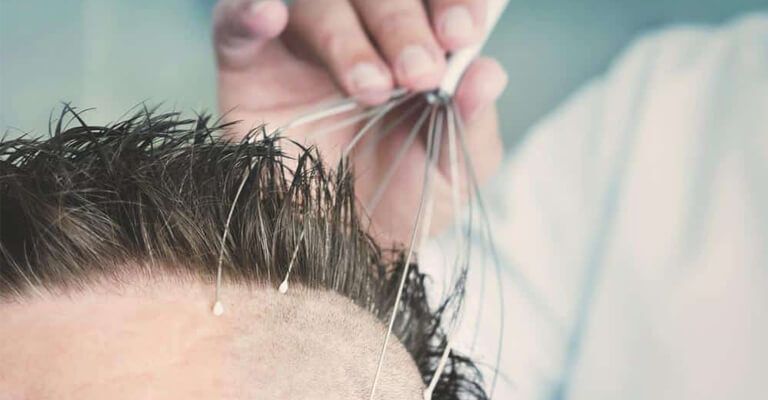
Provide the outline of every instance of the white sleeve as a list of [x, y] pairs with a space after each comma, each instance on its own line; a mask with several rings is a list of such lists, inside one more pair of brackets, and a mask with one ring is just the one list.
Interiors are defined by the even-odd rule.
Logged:
[[[768, 78], [768, 15], [756, 14], [720, 28], [676, 28], [645, 37], [632, 46], [603, 77], [586, 86], [530, 132], [526, 141], [512, 154], [486, 196], [501, 264], [504, 333], [499, 378], [494, 399], [581, 398], [747, 398], [762, 393], [762, 379], [768, 371], [768, 230]], [[475, 356], [482, 365], [494, 366], [499, 328], [499, 298], [493, 266], [478, 247], [467, 284], [467, 309], [457, 347]], [[441, 281], [440, 265], [451, 255], [453, 238], [445, 237], [427, 246], [421, 264]], [[486, 380], [493, 375], [486, 367]]]

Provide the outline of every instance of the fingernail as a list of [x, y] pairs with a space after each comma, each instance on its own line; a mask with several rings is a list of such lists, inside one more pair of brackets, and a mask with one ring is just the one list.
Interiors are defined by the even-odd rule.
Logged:
[[397, 66], [399, 73], [408, 78], [409, 79], [414, 79], [434, 71], [436, 64], [435, 58], [433, 56], [425, 47], [416, 45], [409, 45], [402, 50], [398, 59]]
[[446, 39], [457, 42], [464, 43], [471, 39], [474, 33], [474, 21], [470, 12], [466, 7], [457, 5], [449, 8], [443, 12], [439, 25], [439, 29], [442, 36]]
[[387, 90], [390, 85], [390, 80], [388, 77], [379, 67], [372, 63], [368, 62], [363, 62], [355, 65], [348, 74], [349, 83], [353, 91], [357, 93], [378, 91]]

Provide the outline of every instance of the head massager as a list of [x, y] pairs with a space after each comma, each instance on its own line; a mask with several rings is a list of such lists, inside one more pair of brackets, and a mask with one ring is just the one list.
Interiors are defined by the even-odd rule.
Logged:
[[[294, 128], [335, 117], [345, 117], [313, 132], [310, 139], [359, 124], [359, 128], [341, 155], [345, 159], [362, 139], [382, 123], [386, 116], [392, 120], [376, 130], [380, 138], [387, 135], [390, 131], [410, 118], [418, 115], [406, 138], [366, 209], [370, 213], [376, 208], [406, 152], [420, 134], [426, 134], [427, 146], [427, 160], [424, 171], [424, 181], [409, 245], [394, 307], [382, 345], [375, 375], [372, 382], [369, 399], [374, 399], [393, 327], [411, 262], [415, 252], [427, 238], [430, 227], [433, 203], [432, 194], [432, 174], [445, 139], [450, 163], [449, 172], [452, 189], [452, 206], [456, 217], [455, 234], [462, 248], [468, 249], [473, 233], [467, 229], [465, 233], [460, 225], [462, 211], [460, 182], [463, 174], [469, 193], [469, 205], [477, 207], [480, 217], [485, 222], [481, 240], [485, 240], [494, 257], [493, 244], [487, 217], [466, 143], [461, 119], [453, 102], [453, 97], [465, 71], [481, 50], [510, 0], [487, 0], [487, 13], [483, 37], [477, 44], [457, 51], [450, 55], [444, 78], [437, 89], [424, 93], [414, 93], [401, 89], [393, 91], [388, 101], [376, 107], [361, 108], [355, 98], [347, 98], [319, 108], [312, 112], [298, 116], [279, 129], [278, 133], [283, 134]], [[223, 251], [235, 205], [248, 178], [246, 173], [239, 187], [228, 216], [222, 237], [217, 271], [215, 297], [212, 312], [216, 315], [223, 315], [224, 309], [220, 296], [221, 290]], [[453, 346], [451, 338], [460, 316], [456, 316], [448, 329], [449, 335], [435, 373], [423, 394], [424, 400], [429, 400], [439, 381]], [[467, 251], [457, 256], [453, 280], [457, 283], [466, 272], [468, 265]], [[289, 277], [304, 235], [303, 230], [285, 276], [278, 290], [284, 295], [289, 289]], [[424, 108], [411, 108], [399, 114], [397, 108], [421, 95], [427, 100]], [[499, 332], [498, 352], [500, 356], [503, 332]], [[464, 172], [459, 167], [460, 157], [464, 160]], [[490, 388], [492, 393], [497, 378], [495, 374]], [[503, 298], [500, 305], [503, 309]]]

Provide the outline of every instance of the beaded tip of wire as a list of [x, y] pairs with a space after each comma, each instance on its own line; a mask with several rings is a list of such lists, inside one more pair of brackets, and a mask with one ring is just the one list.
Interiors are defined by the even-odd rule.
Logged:
[[222, 303], [220, 301], [216, 301], [213, 306], [212, 308], [212, 312], [214, 316], [219, 316], [223, 315], [224, 311], [224, 307]]
[[285, 280], [279, 285], [278, 292], [281, 294], [286, 294], [288, 290], [289, 287], [288, 282], [289, 281]]

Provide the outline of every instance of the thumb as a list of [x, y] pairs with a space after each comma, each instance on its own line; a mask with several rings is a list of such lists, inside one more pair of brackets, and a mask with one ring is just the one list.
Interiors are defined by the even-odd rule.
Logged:
[[218, 64], [221, 69], [241, 69], [251, 66], [255, 61], [255, 57], [268, 41], [280, 35], [287, 25], [288, 13], [286, 6], [280, 0], [220, 0], [213, 11], [214, 31], [214, 45]]
[[[498, 124], [498, 114], [494, 105], [503, 91], [507, 83], [507, 75], [502, 66], [496, 60], [482, 57], [473, 62], [466, 71], [461, 81], [454, 97], [464, 127], [466, 151], [473, 161], [476, 177], [480, 182], [484, 181], [494, 173], [501, 162], [503, 146], [500, 135]], [[445, 176], [450, 176], [451, 161], [449, 152], [444, 152], [438, 162], [438, 167]], [[456, 160], [461, 163], [464, 156]]]

